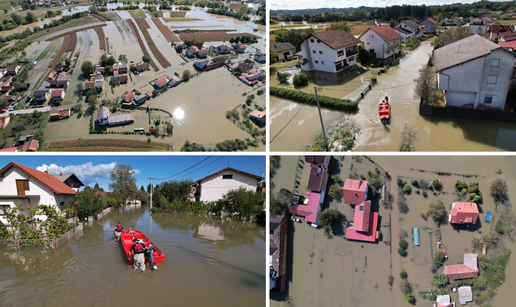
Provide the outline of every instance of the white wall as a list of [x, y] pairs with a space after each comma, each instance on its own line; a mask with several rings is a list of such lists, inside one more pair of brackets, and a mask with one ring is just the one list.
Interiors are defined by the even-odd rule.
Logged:
[[387, 42], [371, 29], [370, 29], [360, 37], [360, 41], [362, 42], [362, 46], [367, 50], [371, 49], [371, 48], [375, 50], [378, 59], [386, 59], [391, 56], [397, 52], [397, 47], [386, 50], [392, 45], [400, 42], [401, 38]]
[[[355, 45], [346, 46], [334, 50], [321, 41], [318, 43], [318, 39], [312, 36], [304, 41], [301, 46], [301, 51], [304, 59], [311, 61], [311, 65], [309, 64], [301, 65], [301, 69], [306, 71], [309, 70], [315, 70], [327, 72], [337, 72], [334, 62], [338, 62], [347, 59], [346, 64], [351, 66], [356, 64], [356, 57], [358, 54], [353, 55], [349, 57], [346, 57], [346, 48], [349, 48]], [[337, 56], [338, 51], [343, 51], [343, 56]]]
[[[16, 180], [29, 180], [29, 190], [25, 191], [25, 195], [39, 195], [41, 199], [30, 199], [30, 206], [33, 208], [40, 205], [50, 205], [60, 210], [59, 205], [62, 202], [68, 203], [73, 197], [73, 195], [68, 195], [60, 194], [54, 195], [54, 193], [40, 183], [31, 178], [28, 177], [19, 170], [15, 168], [11, 168], [0, 181], [0, 195], [18, 195], [16, 184]], [[24, 208], [28, 207], [29, 201], [25, 199], [16, 199], [12, 200], [0, 200], [0, 204], [9, 204], [13, 207], [20, 206]], [[44, 220], [44, 216], [39, 217]], [[52, 176], [49, 173], [48, 176]]]
[[[242, 174], [236, 173], [230, 170], [226, 170], [216, 176], [208, 178], [201, 182], [201, 190], [200, 201], [213, 201], [218, 200], [223, 198], [223, 195], [227, 194], [228, 191], [232, 190], [236, 190], [243, 187], [251, 191], [256, 191], [257, 185], [257, 179], [247, 176]], [[222, 179], [223, 175], [228, 175], [230, 174], [234, 175], [232, 179]]]
[[[446, 104], [449, 106], [462, 106], [466, 104], [474, 104], [475, 108], [480, 107], [503, 108], [505, 103], [511, 80], [515, 60], [513, 56], [504, 50], [500, 49], [493, 52], [489, 55], [445, 70], [438, 74], [438, 85], [440, 90], [449, 90]], [[496, 84], [488, 84], [488, 76], [497, 76]], [[492, 60], [500, 59], [499, 67], [491, 67]], [[491, 104], [484, 104], [485, 96], [493, 98]], [[471, 101], [472, 97], [471, 93], [475, 93], [475, 99]], [[450, 75], [449, 84], [449, 89], [448, 88], [448, 76], [445, 75]]]
[[473, 34], [477, 34], [482, 35], [486, 33], [487, 27], [486, 25], [470, 25], [470, 33]]

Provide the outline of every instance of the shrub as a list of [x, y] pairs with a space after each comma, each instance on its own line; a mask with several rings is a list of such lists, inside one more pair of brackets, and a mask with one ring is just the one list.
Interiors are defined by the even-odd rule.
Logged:
[[488, 291], [488, 295], [489, 297], [493, 297], [494, 296], [496, 292], [492, 289], [489, 289]]
[[392, 275], [389, 275], [388, 278], [388, 283], [391, 287], [392, 286], [394, 278]]
[[445, 253], [443, 252], [438, 252], [434, 254], [433, 264], [434, 264], [436, 268], [440, 268], [442, 265], [445, 259]]
[[408, 293], [404, 295], [404, 298], [407, 303], [413, 304], [415, 301], [415, 297], [411, 294]]
[[406, 255], [406, 250], [402, 248], [399, 248], [398, 250], [398, 254], [402, 256]]
[[293, 79], [293, 82], [294, 86], [299, 87], [305, 86], [308, 85], [309, 81], [309, 77], [306, 73], [302, 72], [300, 73], [295, 75]]
[[399, 275], [400, 275], [400, 278], [405, 279], [406, 279], [408, 275], [406, 271], [401, 271]]
[[441, 182], [439, 181], [441, 180], [434, 180], [432, 183], [432, 185], [434, 188], [438, 188], [442, 186]]
[[507, 192], [508, 190], [507, 185], [504, 181], [500, 179], [495, 179], [491, 184], [490, 190], [492, 197], [496, 200], [494, 201], [499, 201], [504, 202], [507, 198]]
[[[341, 99], [322, 95], [318, 95], [320, 106], [326, 108], [335, 110], [348, 111], [355, 111], [358, 106], [358, 102], [352, 100], [346, 99]], [[306, 92], [296, 90], [292, 90], [274, 87], [270, 86], [270, 95], [285, 98], [304, 103], [310, 100], [315, 99], [315, 94], [311, 94]]]
[[483, 301], [487, 300], [487, 296], [485, 294], [481, 294], [480, 297], [482, 300]]
[[432, 292], [429, 296], [428, 294], [428, 299], [431, 301], [435, 301], [436, 299], [436, 297]]
[[423, 191], [422, 194], [425, 198], [428, 196], [427, 192], [425, 191]]
[[277, 72], [277, 80], [281, 83], [288, 84], [288, 78], [290, 77], [290, 73], [287, 73]]

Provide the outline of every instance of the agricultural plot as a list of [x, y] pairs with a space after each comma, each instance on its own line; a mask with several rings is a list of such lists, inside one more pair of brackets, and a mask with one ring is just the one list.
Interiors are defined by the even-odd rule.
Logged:
[[90, 15], [96, 18], [100, 21], [107, 21], [108, 19], [106, 17], [99, 14], [92, 14]]
[[106, 40], [104, 32], [102, 28], [103, 27], [96, 27], [94, 29], [97, 34], [99, 38], [100, 47], [98, 48], [102, 49], [105, 49], [106, 47]]
[[179, 38], [177, 36], [170, 28], [166, 26], [161, 22], [159, 18], [157, 18], [153, 17], [152, 20], [157, 27], [164, 36], [168, 42], [180, 42]]
[[163, 68], [168, 68], [166, 67], [172, 66], [159, 50], [152, 39], [146, 28], [144, 22], [143, 24], [144, 19], [135, 19], [135, 20], [138, 24], [138, 25], [144, 36], [149, 47], [153, 53], [155, 57]]
[[10, 10], [12, 9], [10, 2], [2, 2], [4, 3], [0, 3], [0, 10], [4, 11], [3, 10], [5, 9]]
[[74, 30], [57, 35], [49, 38], [44, 41], [51, 41], [59, 38], [64, 37], [72, 33], [80, 32], [83, 31], [91, 29], [94, 29], [98, 27], [102, 27], [106, 26], [105, 24], [103, 25], [99, 25], [91, 26]]
[[241, 9], [239, 8], [247, 7], [247, 4], [237, 3], [231, 3], [229, 6], [229, 8], [237, 10]]
[[206, 41], [204, 42], [211, 41], [229, 41], [231, 38], [236, 39], [237, 37], [248, 36], [253, 37], [258, 39], [259, 37], [249, 33], [237, 33], [215, 32], [199, 32], [197, 33], [180, 33], [178, 34], [182, 40], [187, 40]]
[[70, 34], [69, 34], [65, 36], [64, 35], [64, 40], [62, 45], [57, 54], [50, 63], [48, 67], [51, 68], [55, 67], [56, 63], [57, 64], [64, 53], [67, 48], [68, 50], [68, 44], [70, 40]]
[[150, 26], [147, 21], [146, 19], [141, 19], [141, 21], [145, 26], [148, 30], [150, 27]]
[[170, 149], [171, 145], [163, 143], [124, 139], [83, 139], [79, 140], [57, 141], [49, 143], [49, 151], [76, 151], [99, 152], [108, 152], [115, 151], [119, 152], [124, 151], [166, 151]]
[[[75, 32], [68, 35], [69, 39], [69, 40], [67, 45], [65, 49], [65, 52], [72, 52], [75, 50], [77, 43], [77, 36]], [[71, 55], [70, 56], [71, 58]]]
[[146, 18], [145, 12], [141, 9], [139, 10], [130, 10], [128, 11], [131, 16], [136, 19], [137, 18]]
[[185, 16], [187, 12], [188, 11], [184, 11], [180, 10], [182, 11], [170, 11], [170, 17], [185, 17]]
[[151, 59], [149, 64], [154, 70], [155, 71], [159, 71], [159, 69], [155, 62], [154, 62], [150, 56], [150, 54], [147, 50], [144, 44], [136, 26], [132, 20], [127, 20], [130, 26], [138, 41], [143, 53]]
[[202, 19], [195, 18], [179, 17], [164, 17], [163, 19], [166, 21], [193, 21], [200, 20]]

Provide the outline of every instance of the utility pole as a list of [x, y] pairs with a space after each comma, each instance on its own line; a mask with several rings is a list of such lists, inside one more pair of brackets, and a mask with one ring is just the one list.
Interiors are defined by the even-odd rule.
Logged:
[[317, 89], [317, 87], [314, 87], [315, 91], [315, 95], [317, 103], [318, 110], [323, 133], [325, 144], [326, 149], [328, 150], [328, 145], [326, 136], [323, 121], [320, 106], [318, 98]]
[[153, 189], [152, 182], [152, 178], [150, 178], [150, 209], [152, 209], [152, 195]]

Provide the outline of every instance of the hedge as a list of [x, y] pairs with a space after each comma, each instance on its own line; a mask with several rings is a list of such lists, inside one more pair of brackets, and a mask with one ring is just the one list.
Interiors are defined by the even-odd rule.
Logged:
[[[357, 110], [358, 102], [353, 100], [345, 99], [341, 99], [322, 95], [318, 95], [319, 101], [321, 107], [331, 109], [343, 111], [353, 111]], [[275, 87], [271, 86], [270, 89], [270, 95], [290, 99], [295, 101], [304, 103], [312, 99], [315, 99], [315, 94], [310, 94], [306, 92]]]

